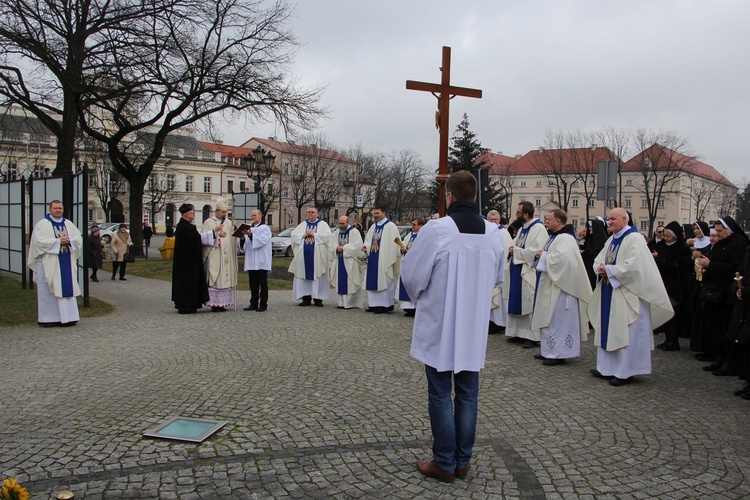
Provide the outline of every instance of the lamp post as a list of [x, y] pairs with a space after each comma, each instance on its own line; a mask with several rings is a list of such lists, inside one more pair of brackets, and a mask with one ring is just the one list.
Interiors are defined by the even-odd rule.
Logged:
[[255, 176], [255, 191], [258, 195], [258, 208], [261, 212], [262, 220], [265, 224], [266, 207], [264, 205], [264, 193], [262, 187], [262, 181], [264, 177], [271, 177], [275, 156], [269, 151], [265, 151], [259, 144], [252, 153], [244, 157], [244, 162], [247, 174], [247, 177], [251, 179]]

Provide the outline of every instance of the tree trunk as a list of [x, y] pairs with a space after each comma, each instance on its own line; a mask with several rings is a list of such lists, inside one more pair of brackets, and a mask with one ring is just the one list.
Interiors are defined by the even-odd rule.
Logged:
[[143, 200], [145, 183], [136, 182], [130, 182], [129, 205], [130, 203], [130, 234], [133, 244], [131, 251], [134, 255], [140, 256], [144, 256], [143, 249], [142, 222], [143, 214]]

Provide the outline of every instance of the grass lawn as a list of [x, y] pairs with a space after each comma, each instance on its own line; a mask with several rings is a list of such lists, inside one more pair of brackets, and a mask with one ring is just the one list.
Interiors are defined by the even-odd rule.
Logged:
[[[21, 281], [15, 277], [1, 276], [0, 281], [0, 326], [24, 325], [35, 324], [37, 320], [37, 303], [36, 290], [22, 289]], [[83, 300], [80, 296], [78, 300], [80, 318], [87, 318], [106, 315], [114, 311], [114, 306], [90, 296], [90, 308], [83, 308]]]
[[[172, 260], [153, 260], [137, 259], [135, 263], [128, 264], [126, 274], [143, 277], [167, 281], [171, 281], [172, 273]], [[292, 290], [292, 275], [287, 271], [292, 259], [281, 257], [275, 257], [272, 263], [273, 269], [268, 278], [268, 285], [270, 290]], [[240, 255], [238, 261], [238, 265], [239, 273], [237, 290], [249, 290], [249, 284], [246, 273], [242, 271], [244, 264], [244, 256]], [[99, 273], [111, 272], [112, 266], [111, 262], [104, 262], [104, 269]]]

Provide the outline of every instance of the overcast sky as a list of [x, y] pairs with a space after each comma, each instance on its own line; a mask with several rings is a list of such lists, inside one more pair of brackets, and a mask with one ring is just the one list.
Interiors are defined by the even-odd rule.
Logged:
[[[326, 86], [321, 104], [330, 108], [330, 119], [321, 123], [321, 130], [339, 149], [361, 144], [365, 151], [389, 152], [408, 148], [416, 150], [429, 167], [437, 166], [438, 134], [434, 126], [435, 98], [430, 93], [405, 90], [406, 79], [439, 83], [442, 46], [452, 47], [451, 84], [483, 90], [483, 99], [457, 97], [451, 101], [450, 130], [451, 137], [464, 112], [468, 114], [470, 127], [483, 147], [509, 155], [523, 154], [543, 144], [546, 130], [594, 132], [606, 126], [674, 131], [687, 140], [698, 156], [737, 183], [747, 172], [750, 108], [750, 0], [492, 0], [480, 1], [408, 0], [300, 0], [291, 27], [302, 46], [295, 57], [294, 72], [304, 87]], [[284, 138], [272, 123], [226, 132], [225, 143], [239, 144], [251, 136]]]

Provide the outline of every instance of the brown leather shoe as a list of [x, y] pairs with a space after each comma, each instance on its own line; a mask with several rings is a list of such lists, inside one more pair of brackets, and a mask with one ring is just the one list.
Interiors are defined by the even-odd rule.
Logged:
[[455, 471], [455, 477], [459, 479], [466, 479], [467, 476], [470, 468], [470, 464], [467, 464], [466, 467], [462, 468], [457, 468]]
[[456, 474], [442, 471], [435, 463], [434, 461], [421, 461], [417, 461], [417, 468], [419, 472], [425, 476], [437, 479], [439, 481], [447, 483], [453, 483]]

